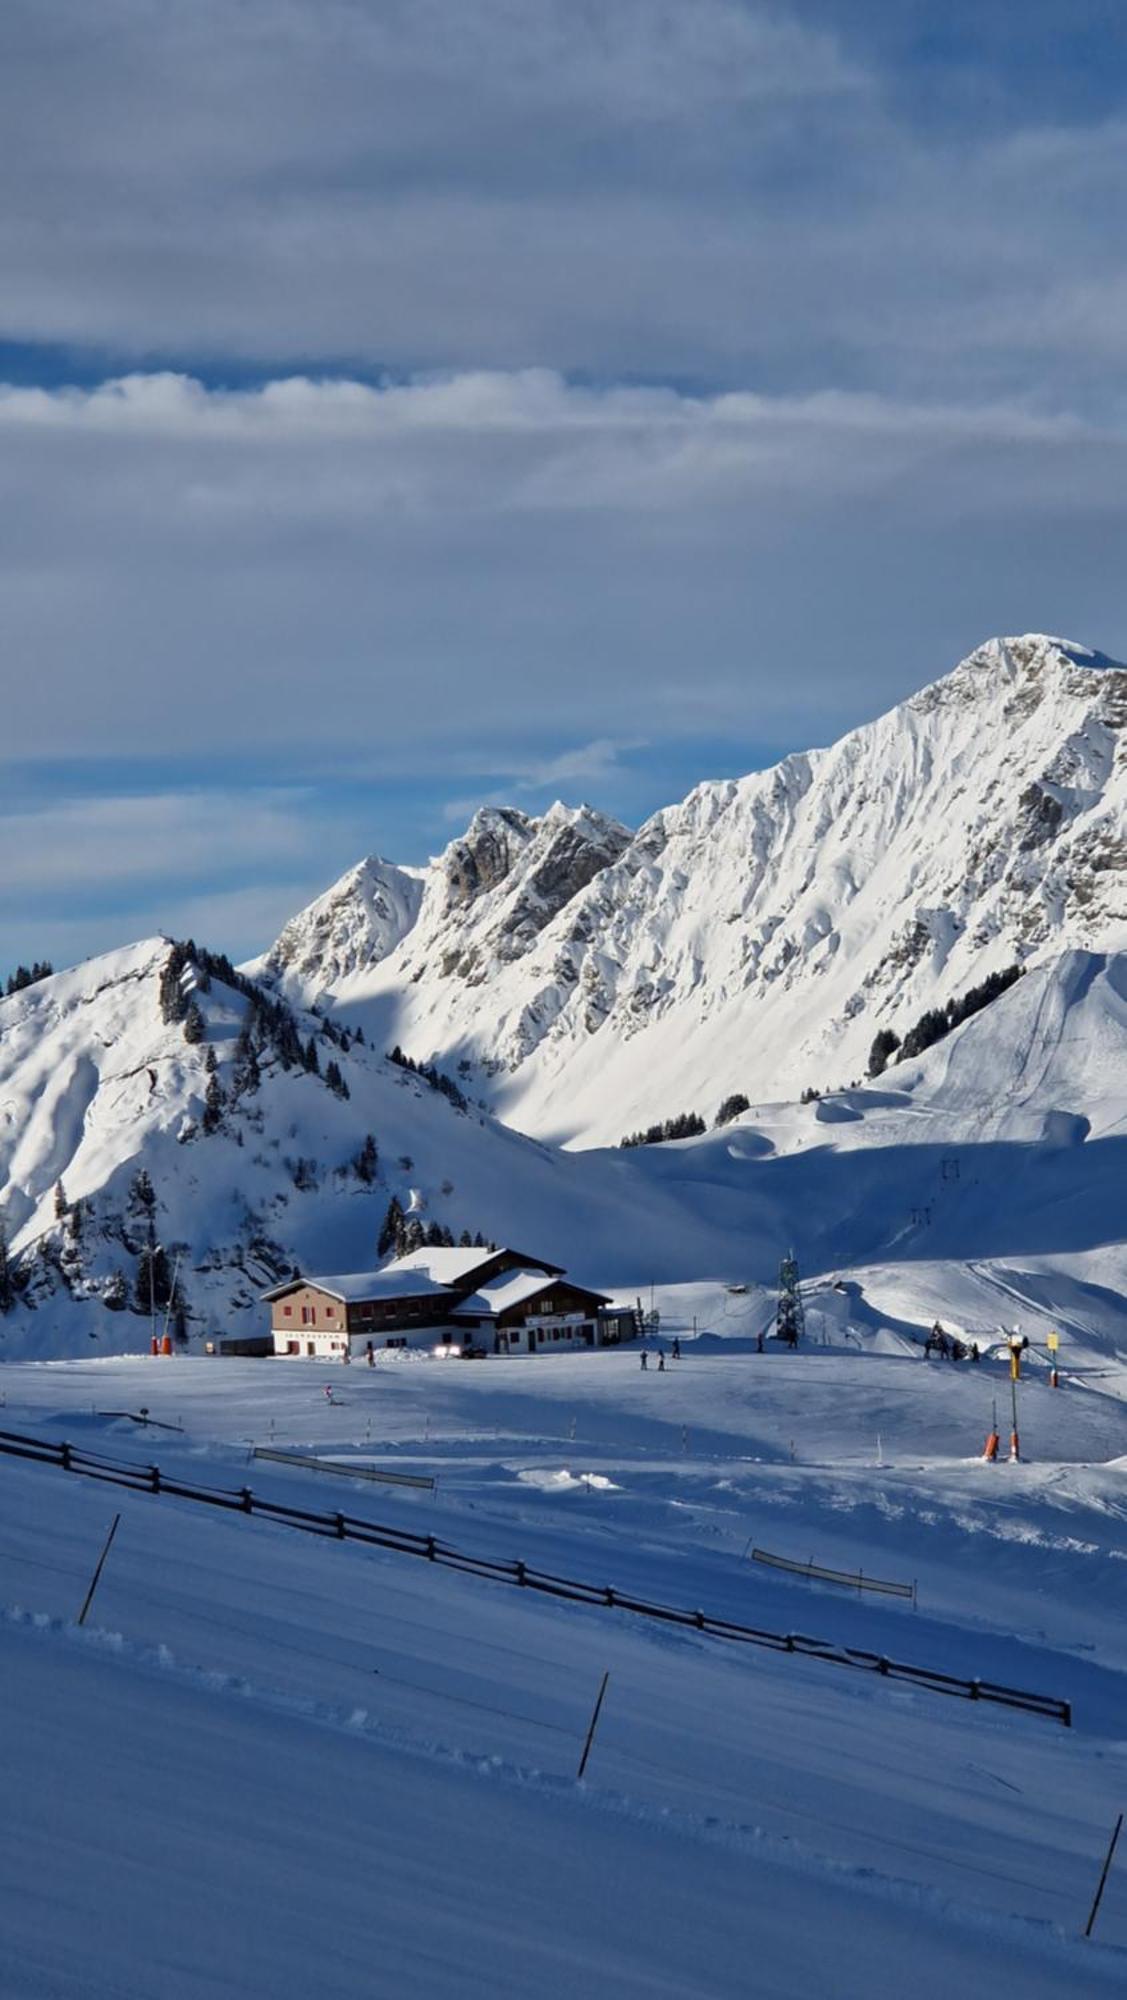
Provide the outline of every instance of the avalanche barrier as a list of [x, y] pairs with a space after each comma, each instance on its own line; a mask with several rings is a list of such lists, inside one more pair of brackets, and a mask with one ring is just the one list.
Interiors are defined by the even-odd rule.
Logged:
[[220, 1489], [164, 1474], [157, 1465], [142, 1465], [24, 1434], [0, 1431], [0, 1454], [120, 1486], [132, 1492], [161, 1495], [257, 1517], [321, 1537], [353, 1541], [428, 1561], [438, 1566], [580, 1604], [623, 1611], [727, 1641], [873, 1673], [937, 1693], [1018, 1710], [1072, 1726], [1070, 1701], [897, 1661], [875, 1653], [795, 1633], [781, 1634], [686, 1608], [653, 1603], [608, 1586], [591, 1584], [532, 1569], [522, 1561], [503, 1561], [463, 1552], [435, 1538], [335, 1512], [320, 1513], [261, 1498], [248, 1488]]

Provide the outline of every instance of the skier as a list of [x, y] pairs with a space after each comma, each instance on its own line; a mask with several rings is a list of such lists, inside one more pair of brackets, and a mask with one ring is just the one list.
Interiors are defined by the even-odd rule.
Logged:
[[665, 1368], [665, 1357], [663, 1351], [659, 1351], [658, 1360], [658, 1372], [664, 1372]]
[[971, 1343], [971, 1357], [972, 1363], [978, 1363], [980, 1360], [980, 1350], [977, 1340]]
[[671, 1352], [673, 1361], [681, 1359], [681, 1352], [679, 1338], [675, 1337], [672, 1344], [672, 1348]]
[[643, 1347], [640, 1357], [640, 1366], [643, 1371], [647, 1370], [648, 1364], [648, 1359], [647, 1352]]
[[366, 1348], [366, 1360], [369, 1367], [374, 1367], [374, 1350], [372, 1341], [368, 1340]]
[[327, 1402], [332, 1403], [334, 1399], [333, 1394], [333, 1390], [331, 1384], [327, 1384], [324, 1388], [324, 1394]]

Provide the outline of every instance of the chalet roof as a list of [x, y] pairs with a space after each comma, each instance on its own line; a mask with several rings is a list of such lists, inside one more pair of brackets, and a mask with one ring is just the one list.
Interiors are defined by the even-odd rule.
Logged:
[[[480, 1287], [454, 1309], [452, 1317], [495, 1317], [534, 1298], [542, 1292], [550, 1290], [559, 1280], [561, 1273], [546, 1275], [544, 1271], [517, 1270], [508, 1272]], [[601, 1294], [592, 1292], [567, 1278], [566, 1283], [573, 1289], [603, 1303], [607, 1302]]]
[[382, 1269], [387, 1273], [426, 1273], [441, 1285], [456, 1286], [471, 1282], [475, 1273], [486, 1268], [499, 1256], [516, 1257], [526, 1266], [539, 1272], [541, 1276], [561, 1275], [563, 1267], [530, 1257], [506, 1246], [491, 1248], [479, 1245], [472, 1247], [422, 1247], [388, 1263]]
[[403, 1298], [449, 1297], [449, 1287], [418, 1268], [404, 1270], [397, 1267], [377, 1271], [328, 1276], [312, 1275], [294, 1277], [261, 1294], [266, 1302], [278, 1300], [290, 1292], [308, 1286], [349, 1305]]
[[503, 1248], [493, 1249], [478, 1247], [424, 1247], [391, 1261], [376, 1271], [327, 1276], [307, 1274], [295, 1276], [261, 1294], [265, 1302], [273, 1302], [306, 1285], [349, 1305], [409, 1298], [458, 1298], [473, 1287], [476, 1274], [486, 1272], [498, 1256], [519, 1257], [524, 1267], [520, 1275], [535, 1280], [535, 1289], [541, 1289], [563, 1275], [562, 1267]]

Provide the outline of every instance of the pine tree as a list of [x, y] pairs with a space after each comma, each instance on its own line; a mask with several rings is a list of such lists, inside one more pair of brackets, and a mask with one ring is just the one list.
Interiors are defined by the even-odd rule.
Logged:
[[119, 1270], [115, 1270], [106, 1282], [102, 1292], [102, 1302], [109, 1311], [122, 1311], [128, 1303], [128, 1287], [123, 1273]]
[[6, 1227], [0, 1222], [0, 1315], [6, 1315], [14, 1306], [16, 1297], [9, 1257]]
[[875, 1036], [869, 1053], [867, 1074], [872, 1080], [883, 1074], [891, 1057], [900, 1046], [900, 1039], [892, 1029], [882, 1028]]
[[258, 1090], [261, 1080], [261, 1073], [251, 1025], [251, 1016], [249, 1012], [245, 1019], [236, 1043], [232, 1084], [232, 1099], [253, 1094]]
[[201, 1011], [193, 999], [188, 1005], [183, 1020], [183, 1032], [185, 1041], [192, 1045], [202, 1042], [205, 1037], [205, 1024]]
[[354, 1170], [358, 1178], [366, 1184], [371, 1185], [378, 1177], [378, 1149], [373, 1135], [369, 1133], [353, 1162]]
[[382, 1259], [394, 1250], [398, 1253], [398, 1246], [404, 1220], [401, 1204], [396, 1196], [392, 1195], [389, 1201], [377, 1244], [377, 1256]]
[[343, 1100], [347, 1100], [350, 1095], [349, 1088], [335, 1059], [331, 1059], [326, 1066], [324, 1074], [325, 1083], [334, 1093]]
[[129, 1202], [131, 1209], [135, 1211], [139, 1209], [147, 1215], [151, 1221], [155, 1211], [156, 1197], [151, 1178], [146, 1169], [142, 1167], [133, 1176], [129, 1189]]
[[[206, 1088], [202, 1127], [206, 1133], [214, 1133], [221, 1125], [225, 1101], [225, 1097], [214, 1063], [209, 1066], [210, 1071]], [[214, 1053], [209, 1048], [209, 1056]]]
[[162, 1245], [150, 1245], [143, 1248], [138, 1256], [134, 1287], [134, 1304], [137, 1312], [148, 1313], [152, 1310], [162, 1310], [170, 1304], [171, 1284], [166, 1254]]
[[69, 1212], [69, 1207], [63, 1183], [61, 1179], [55, 1184], [54, 1197], [54, 1213], [57, 1220], [61, 1221], [65, 1220]]

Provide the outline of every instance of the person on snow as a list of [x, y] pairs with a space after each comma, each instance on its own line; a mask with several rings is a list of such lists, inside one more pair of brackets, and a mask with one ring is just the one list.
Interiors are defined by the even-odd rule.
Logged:
[[643, 1347], [640, 1357], [640, 1365], [642, 1370], [646, 1370], [648, 1366], [648, 1359], [647, 1352]]
[[374, 1367], [374, 1350], [372, 1341], [368, 1340], [366, 1348], [366, 1360], [369, 1367]]
[[671, 1355], [674, 1361], [681, 1359], [681, 1352], [679, 1339], [675, 1337], [672, 1343]]
[[664, 1352], [659, 1351], [658, 1358], [658, 1372], [664, 1372], [665, 1368], [665, 1361]]

